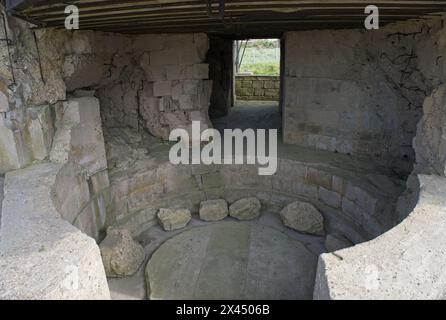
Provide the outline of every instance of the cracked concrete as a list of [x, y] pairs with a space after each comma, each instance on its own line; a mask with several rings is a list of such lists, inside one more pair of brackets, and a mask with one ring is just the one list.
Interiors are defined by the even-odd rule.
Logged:
[[[284, 226], [278, 215], [265, 212], [261, 217], [253, 221], [245, 222], [239, 222], [229, 217], [219, 222], [206, 222], [199, 220], [196, 215], [190, 225], [184, 229], [171, 232], [165, 232], [158, 226], [153, 226], [136, 238], [145, 248], [147, 261], [134, 276], [122, 279], [108, 279], [112, 299], [146, 299], [152, 295], [152, 298], [160, 298], [160, 292], [146, 293], [145, 269], [147, 264], [156, 252], [169, 240], [174, 242], [179, 241], [181, 236], [190, 239], [205, 239], [199, 235], [215, 228], [223, 228], [221, 237], [215, 245], [221, 245], [230, 239], [231, 230], [237, 230], [245, 232], [252, 230], [258, 236], [257, 230], [261, 230], [277, 240], [280, 247], [268, 246], [255, 247], [267, 240], [255, 240], [253, 245], [244, 248], [246, 255], [252, 250], [253, 263], [260, 256], [265, 257], [259, 262], [258, 268], [264, 263], [271, 266], [270, 263], [279, 263], [282, 267], [293, 260], [283, 260], [286, 256], [279, 248], [290, 250], [287, 255], [292, 255], [297, 259], [292, 267], [295, 271], [292, 275], [301, 286], [291, 285], [282, 277], [286, 274], [285, 270], [282, 275], [271, 273], [272, 269], [264, 274], [264, 279], [257, 284], [263, 287], [252, 291], [248, 285], [241, 293], [240, 285], [247, 278], [234, 278], [233, 286], [227, 287], [226, 298], [238, 299], [243, 298], [282, 299], [290, 299], [294, 298], [311, 299], [313, 283], [307, 280], [313, 279], [316, 265], [315, 258], [325, 250], [323, 237], [312, 236], [301, 234]], [[197, 298], [208, 299], [217, 298], [219, 293], [214, 291], [213, 295], [207, 291], [198, 291], [194, 297], [191, 292], [172, 291], [167, 284], [164, 293], [170, 292], [170, 298], [180, 298], [182, 293], [184, 298]], [[208, 276], [212, 278], [207, 286], [208, 290], [212, 284], [216, 286], [224, 279], [224, 269], [220, 275], [203, 273], [202, 280]], [[227, 256], [223, 255], [221, 261], [213, 266], [220, 269], [234, 257], [229, 252]], [[253, 279], [260, 274], [253, 269], [247, 280]], [[184, 281], [192, 274], [177, 273], [184, 276]], [[210, 249], [208, 254], [215, 254], [219, 252]], [[163, 251], [168, 255], [170, 250], [167, 246]], [[162, 280], [155, 279], [156, 284]], [[169, 259], [162, 263], [169, 263]], [[199, 264], [204, 261], [195, 261]], [[239, 241], [236, 246], [241, 246]], [[257, 265], [251, 265], [252, 269]]]

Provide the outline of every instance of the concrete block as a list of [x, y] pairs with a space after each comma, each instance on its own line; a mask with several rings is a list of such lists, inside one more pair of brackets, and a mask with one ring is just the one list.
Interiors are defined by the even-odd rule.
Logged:
[[197, 99], [198, 99], [196, 95], [183, 95], [179, 97], [179, 101], [180, 107], [182, 110], [188, 110], [195, 109], [197, 106]]
[[196, 48], [197, 48], [198, 54], [199, 57], [201, 61], [205, 61], [206, 55], [209, 49], [209, 39], [207, 34], [203, 33], [197, 33], [193, 35], [193, 43]]
[[110, 188], [110, 183], [109, 179], [108, 170], [105, 170], [98, 172], [90, 177], [88, 183], [89, 181], [89, 189], [91, 194], [93, 195], [98, 194], [106, 189]]
[[107, 164], [100, 112], [100, 108], [98, 99], [93, 97], [86, 97], [68, 100], [56, 109], [57, 118], [56, 123], [56, 131], [50, 156], [51, 160], [57, 163], [64, 163], [71, 161], [85, 168], [89, 176], [107, 168]]
[[0, 276], [0, 299], [29, 300], [68, 300], [110, 299], [110, 295], [103, 265], [98, 247], [94, 240], [61, 218], [61, 214], [53, 204], [52, 196], [60, 191], [56, 184], [56, 177], [62, 165], [46, 163], [33, 166], [6, 174], [5, 197], [3, 204], [1, 230], [2, 240], [0, 244], [0, 262], [2, 269]]
[[[189, 46], [181, 49], [181, 53], [179, 57], [179, 64], [182, 65], [189, 65], [198, 64], [204, 61], [205, 56], [203, 57], [199, 51], [199, 49], [194, 46]], [[178, 49], [175, 50], [178, 51]]]
[[209, 65], [207, 64], [197, 64], [193, 65], [193, 78], [196, 79], [208, 79], [209, 77]]
[[344, 195], [345, 193], [346, 187], [346, 183], [344, 179], [340, 177], [336, 176], [333, 176], [332, 181], [332, 190], [336, 192], [341, 195]]
[[307, 173], [307, 182], [317, 186], [321, 186], [329, 190], [331, 190], [332, 182], [332, 177], [330, 174], [320, 170], [313, 168], [308, 168]]
[[26, 139], [34, 159], [39, 160], [43, 160], [48, 157], [50, 152], [54, 133], [53, 121], [51, 113], [49, 106], [41, 106], [27, 109], [27, 118]]
[[339, 208], [341, 205], [341, 197], [338, 193], [331, 191], [328, 190], [322, 187], [319, 187], [319, 199], [324, 203], [330, 206], [335, 208]]
[[166, 96], [170, 96], [171, 94], [172, 87], [171, 85], [171, 81], [163, 81], [159, 82], [155, 82], [153, 86], [153, 90], [154, 96], [159, 97]]
[[198, 95], [199, 91], [200, 81], [198, 80], [185, 80], [183, 83], [184, 94], [190, 95], [195, 94], [193, 95]]
[[183, 83], [180, 81], [172, 81], [172, 84], [171, 95], [173, 99], [179, 99], [180, 96], [184, 94], [183, 87]]
[[148, 35], [140, 35], [136, 36], [133, 42], [133, 48], [137, 51], [160, 51], [164, 49], [164, 35], [158, 34], [152, 34]]
[[[157, 66], [178, 65], [180, 62], [180, 57], [184, 56], [183, 55], [183, 52], [178, 50], [179, 49], [170, 49], [166, 50], [156, 51], [150, 52], [150, 65], [153, 66]], [[192, 63], [187, 63], [190, 64]]]
[[[86, 175], [83, 173], [81, 168], [71, 163], [64, 164], [56, 175], [56, 184], [58, 191], [54, 198], [54, 202], [57, 210], [61, 213], [61, 217], [70, 223], [73, 224], [82, 210], [85, 208], [90, 201], [90, 192]], [[81, 231], [85, 231], [82, 228]]]
[[4, 113], [9, 111], [10, 107], [9, 106], [9, 94], [8, 89], [5, 83], [4, 82], [0, 82], [0, 113]]
[[14, 129], [10, 120], [8, 119], [6, 114], [0, 114], [0, 173], [3, 173], [21, 168], [28, 164], [32, 161], [32, 156], [27, 147], [22, 132], [18, 129]]

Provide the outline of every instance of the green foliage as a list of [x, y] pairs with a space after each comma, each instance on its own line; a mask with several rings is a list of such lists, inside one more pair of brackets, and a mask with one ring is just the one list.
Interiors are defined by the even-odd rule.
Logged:
[[271, 75], [278, 76], [280, 73], [280, 63], [278, 62], [265, 62], [267, 63], [246, 64], [242, 64], [241, 69], [241, 73], [246, 73], [250, 72], [254, 74], [255, 75]]
[[280, 42], [276, 39], [261, 39], [257, 40], [250, 40], [247, 44], [247, 48], [266, 49], [270, 49], [279, 48], [280, 46]]
[[242, 49], [241, 55], [244, 52], [243, 58], [240, 70], [241, 73], [252, 73], [255, 75], [280, 75], [280, 46], [277, 40], [266, 39], [264, 40], [250, 40], [245, 50]]

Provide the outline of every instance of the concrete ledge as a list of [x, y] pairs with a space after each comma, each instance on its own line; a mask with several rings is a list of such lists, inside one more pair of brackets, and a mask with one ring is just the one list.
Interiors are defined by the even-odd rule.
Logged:
[[3, 205], [0, 235], [0, 299], [109, 299], [110, 295], [100, 254], [99, 249], [94, 240], [61, 218], [61, 213], [57, 211], [53, 200], [58, 191], [56, 183], [56, 178], [63, 165], [47, 163], [33, 166], [29, 168], [8, 173], [5, 178], [5, 194]]
[[345, 156], [298, 148], [288, 146], [292, 153], [279, 150], [278, 171], [274, 176], [259, 176], [257, 166], [253, 165], [170, 165], [168, 158], [168, 149], [151, 153], [139, 159], [134, 159], [128, 145], [119, 148], [117, 142], [109, 143], [109, 149], [114, 151], [110, 163], [114, 162], [118, 150], [125, 150], [120, 161], [126, 164], [119, 168], [112, 168], [110, 176], [112, 203], [110, 212], [111, 224], [123, 225], [136, 235], [156, 223], [156, 211], [160, 208], [178, 205], [189, 209], [196, 214], [201, 201], [223, 198], [232, 203], [244, 197], [256, 197], [261, 200], [263, 208], [270, 212], [279, 213], [282, 208], [296, 200], [302, 200], [310, 202], [320, 209], [326, 219], [327, 232], [343, 234], [355, 244], [375, 238], [396, 225], [399, 216], [395, 212], [396, 201], [404, 189], [403, 183], [389, 178], [374, 167], [366, 168], [371, 162], [360, 163]]
[[314, 299], [444, 299], [446, 291], [446, 274], [443, 269], [446, 264], [446, 239], [444, 235], [446, 228], [446, 177], [419, 175], [418, 179], [420, 188], [418, 203], [409, 216], [399, 225], [374, 240], [336, 252], [320, 255], [314, 294]]

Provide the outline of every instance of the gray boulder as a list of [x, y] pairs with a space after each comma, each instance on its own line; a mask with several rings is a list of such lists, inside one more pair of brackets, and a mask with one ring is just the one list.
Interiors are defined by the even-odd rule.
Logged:
[[200, 219], [206, 221], [217, 221], [222, 220], [228, 216], [228, 205], [225, 199], [218, 199], [214, 200], [205, 201], [201, 202], [199, 212]]
[[280, 213], [281, 218], [285, 226], [293, 229], [303, 233], [319, 235], [324, 235], [324, 220], [322, 215], [312, 204], [305, 202], [297, 201], [290, 204], [283, 209]]
[[125, 277], [135, 274], [145, 259], [145, 253], [143, 247], [135, 241], [134, 241], [130, 232], [126, 229], [108, 228], [106, 237], [99, 246], [105, 270], [107, 277]]
[[230, 216], [235, 218], [239, 220], [251, 220], [256, 218], [260, 216], [261, 203], [256, 197], [252, 197], [250, 198], [245, 198], [237, 201], [230, 206], [229, 211]]
[[158, 213], [158, 219], [160, 224], [165, 231], [171, 231], [183, 228], [190, 222], [192, 216], [190, 210], [181, 208], [161, 208]]

